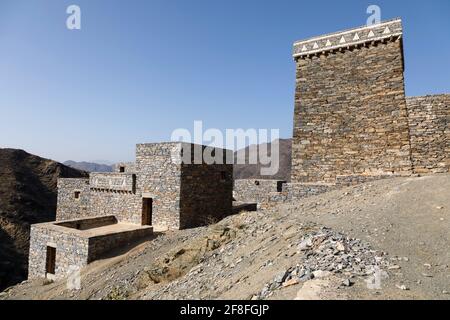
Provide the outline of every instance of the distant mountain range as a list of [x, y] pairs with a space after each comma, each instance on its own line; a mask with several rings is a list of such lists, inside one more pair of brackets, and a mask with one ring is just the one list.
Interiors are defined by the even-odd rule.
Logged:
[[63, 164], [72, 168], [88, 172], [112, 172], [113, 170], [114, 165], [102, 164], [90, 162], [77, 162], [69, 160], [70, 161], [65, 161]]
[[22, 150], [0, 148], [0, 281], [0, 291], [4, 288], [26, 279], [27, 270], [29, 239], [29, 230], [30, 224], [45, 222], [55, 220], [56, 215], [57, 183], [59, 177], [71, 178], [86, 177], [87, 173], [69, 167], [57, 162], [32, 155]]

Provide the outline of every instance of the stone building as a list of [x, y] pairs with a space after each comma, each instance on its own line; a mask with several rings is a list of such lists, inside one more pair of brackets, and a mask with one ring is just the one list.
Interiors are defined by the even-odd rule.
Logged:
[[138, 224], [148, 224], [159, 228], [180, 229], [198, 226], [208, 220], [213, 220], [221, 217], [231, 212], [233, 180], [232, 165], [226, 165], [225, 158], [228, 150], [218, 149], [211, 149], [213, 153], [222, 154], [219, 164], [207, 164], [202, 160], [196, 164], [195, 149], [200, 148], [198, 153], [202, 155], [206, 147], [192, 144], [172, 142], [170, 143], [140, 144], [136, 145], [136, 161], [132, 163], [122, 163], [115, 166], [115, 172], [109, 173], [91, 173], [88, 179], [59, 179], [58, 187], [57, 220], [64, 220], [89, 216], [97, 216], [114, 215], [120, 221]]
[[261, 205], [297, 199], [324, 192], [337, 187], [388, 177], [409, 175], [413, 173], [426, 174], [449, 172], [450, 164], [450, 95], [440, 95], [406, 98], [404, 80], [403, 30], [401, 20], [395, 19], [390, 21], [311, 38], [294, 43], [293, 56], [296, 66], [296, 81], [292, 154], [291, 182], [282, 185], [282, 191], [273, 189], [277, 182], [260, 181], [258, 185], [239, 180], [235, 183], [243, 198], [255, 200]]
[[303, 40], [295, 43], [293, 55], [296, 65], [296, 82], [291, 182], [295, 183], [330, 184], [350, 184], [384, 177], [409, 175], [413, 173], [436, 173], [449, 171], [449, 130], [448, 125], [450, 114], [449, 101], [450, 95], [440, 95], [410, 98], [405, 98], [403, 39], [402, 23], [399, 18], [381, 23]]
[[29, 278], [50, 276], [64, 277], [71, 266], [81, 267], [96, 259], [110, 249], [152, 234], [153, 228], [161, 230], [189, 228], [208, 224], [232, 213], [233, 166], [226, 164], [226, 158], [230, 156], [230, 151], [222, 149], [184, 143], [173, 142], [169, 143], [141, 144], [136, 145], [136, 161], [132, 163], [121, 163], [115, 167], [115, 172], [107, 173], [91, 173], [88, 179], [58, 179], [57, 222], [33, 225], [31, 229], [29, 267]]
[[404, 68], [401, 20], [393, 20], [373, 26], [359, 28], [294, 43], [294, 57], [297, 69], [294, 120], [292, 174], [291, 178], [293, 183], [336, 183], [339, 178], [352, 180], [354, 176], [408, 175], [412, 172], [407, 109], [404, 88]]

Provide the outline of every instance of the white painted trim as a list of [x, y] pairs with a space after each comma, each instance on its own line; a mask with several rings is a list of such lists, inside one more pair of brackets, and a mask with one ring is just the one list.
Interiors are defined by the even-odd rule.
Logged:
[[316, 41], [324, 39], [331, 37], [337, 37], [341, 35], [346, 35], [355, 32], [357, 32], [370, 29], [379, 28], [386, 25], [389, 25], [400, 22], [401, 24], [402, 20], [399, 18], [387, 21], [381, 23], [368, 26], [358, 27], [360, 28], [350, 29], [346, 30], [321, 36], [309, 38], [304, 40], [301, 40], [294, 42], [294, 46], [296, 46], [299, 44], [310, 43], [308, 42]]
[[347, 43], [345, 44], [340, 44], [330, 47], [324, 47], [320, 49], [316, 50], [312, 50], [307, 52], [303, 52], [294, 54], [293, 57], [296, 58], [301, 56], [305, 56], [314, 54], [320, 52], [326, 52], [341, 48], [343, 48], [349, 46], [353, 46], [366, 43], [368, 42], [377, 41], [385, 39], [392, 37], [400, 37], [402, 36], [402, 32], [398, 33], [396, 33], [388, 35], [385, 35], [373, 38], [365, 39], [360, 41]]

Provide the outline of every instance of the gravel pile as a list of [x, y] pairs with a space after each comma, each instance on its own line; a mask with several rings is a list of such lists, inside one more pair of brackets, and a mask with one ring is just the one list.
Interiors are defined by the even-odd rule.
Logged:
[[276, 276], [271, 282], [266, 284], [259, 294], [259, 295], [253, 298], [260, 299], [266, 298], [272, 294], [274, 290], [307, 281], [316, 278], [325, 278], [331, 275], [341, 275], [343, 278], [342, 286], [352, 286], [354, 277], [367, 277], [373, 275], [377, 270], [381, 270], [389, 268], [389, 262], [385, 257], [386, 253], [370, 249], [368, 245], [358, 239], [350, 238], [340, 233], [324, 227], [318, 231], [311, 233], [301, 238], [297, 248], [300, 258], [297, 264]]

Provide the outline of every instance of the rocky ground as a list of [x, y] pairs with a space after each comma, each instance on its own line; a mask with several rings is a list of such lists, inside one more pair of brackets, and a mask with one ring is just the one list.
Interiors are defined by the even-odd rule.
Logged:
[[215, 225], [207, 227], [155, 235], [154, 239], [114, 253], [88, 266], [82, 273], [82, 290], [68, 290], [64, 281], [52, 283], [41, 281], [25, 282], [2, 293], [0, 298], [7, 299], [305, 299], [450, 299], [450, 175], [427, 176], [384, 180], [347, 188], [308, 198], [300, 202], [284, 204], [270, 210], [243, 213], [227, 218]]

